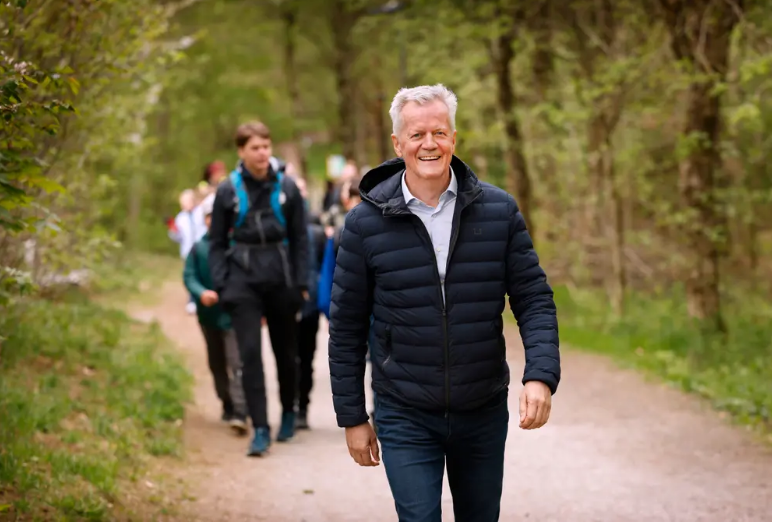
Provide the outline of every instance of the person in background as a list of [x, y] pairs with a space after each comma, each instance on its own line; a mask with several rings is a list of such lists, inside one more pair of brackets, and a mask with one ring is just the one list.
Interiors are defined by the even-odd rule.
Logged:
[[205, 166], [202, 178], [197, 187], [197, 193], [198, 197], [201, 201], [211, 194], [214, 194], [219, 183], [227, 178], [227, 170], [223, 161], [213, 161]]
[[351, 181], [358, 177], [358, 169], [355, 160], [348, 160], [345, 165], [338, 180], [334, 182], [328, 181], [322, 207], [323, 212], [328, 212], [333, 205], [339, 205], [345, 202], [347, 187]]
[[295, 180], [302, 179], [298, 170], [294, 163], [290, 162], [286, 162], [285, 168], [284, 168], [286, 175], [291, 177]]
[[[246, 404], [242, 385], [240, 357], [236, 337], [231, 324], [231, 319], [219, 303], [219, 295], [214, 290], [208, 263], [209, 237], [206, 232], [203, 237], [195, 243], [187, 257], [183, 274], [183, 280], [186, 287], [195, 300], [198, 319], [206, 344], [209, 368], [213, 378], [216, 393], [222, 404], [222, 419], [239, 435], [247, 435]], [[210, 226], [214, 195], [213, 193], [200, 204], [206, 227]]]
[[356, 178], [347, 181], [343, 188], [346, 191], [341, 193], [341, 202], [333, 205], [327, 213], [323, 213], [321, 217], [322, 224], [325, 228], [325, 233], [327, 237], [333, 237], [335, 240], [335, 252], [337, 254], [341, 233], [344, 227], [345, 220], [348, 213], [361, 202], [361, 196], [359, 190], [359, 180]]
[[[307, 207], [309, 249], [308, 288], [309, 297], [305, 302], [301, 310], [301, 316], [298, 325], [298, 408], [296, 422], [296, 428], [301, 430], [310, 429], [308, 421], [308, 407], [310, 403], [310, 393], [313, 387], [313, 361], [317, 346], [317, 336], [319, 327], [320, 313], [317, 303], [319, 276], [323, 260], [326, 238], [324, 229]], [[297, 178], [296, 183], [308, 208], [308, 194], [305, 179]]]
[[[169, 237], [180, 245], [179, 250], [180, 256], [184, 263], [195, 242], [199, 240], [206, 232], [207, 228], [204, 222], [199, 206], [196, 205], [196, 194], [194, 190], [190, 189], [186, 189], [180, 194], [179, 201], [181, 210], [174, 219], [174, 226], [169, 232]], [[194, 298], [191, 294], [185, 310], [191, 315], [196, 313], [196, 306]]]
[[297, 314], [308, 296], [308, 239], [304, 201], [293, 179], [283, 174], [283, 166], [272, 155], [271, 135], [267, 126], [260, 122], [250, 122], [238, 126], [234, 142], [241, 162], [228, 181], [218, 185], [212, 213], [209, 257], [213, 283], [222, 304], [231, 317], [242, 357], [243, 383], [250, 417], [255, 431], [248, 450], [248, 456], [261, 456], [267, 452], [271, 443], [262, 350], [262, 316], [266, 317], [272, 347], [276, 362], [282, 411], [281, 422], [276, 438], [279, 443], [289, 441], [295, 434], [295, 401], [297, 390]]
[[361, 197], [359, 193], [359, 178], [355, 176], [346, 180], [340, 188], [339, 199], [331, 205], [329, 209], [321, 214], [321, 221], [325, 229], [327, 236], [336, 238], [336, 253], [339, 236], [344, 224], [347, 213], [361, 201]]

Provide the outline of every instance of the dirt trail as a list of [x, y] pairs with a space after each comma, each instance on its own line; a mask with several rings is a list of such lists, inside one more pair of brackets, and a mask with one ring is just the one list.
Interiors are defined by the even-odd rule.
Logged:
[[[508, 444], [501, 522], [533, 520], [539, 522], [772, 521], [772, 451], [753, 441], [743, 430], [729, 426], [697, 400], [660, 385], [648, 383], [633, 372], [620, 370], [603, 358], [565, 351], [562, 387], [555, 397], [551, 421], [545, 428], [528, 433], [511, 426]], [[349, 460], [342, 431], [335, 426], [326, 358], [326, 323], [320, 329], [310, 420], [313, 430], [300, 433], [290, 444], [274, 444], [270, 455], [259, 460], [244, 457], [248, 439], [235, 439], [219, 421], [220, 409], [206, 364], [205, 349], [194, 317], [184, 314], [185, 293], [176, 281], [165, 284], [163, 300], [155, 308], [140, 312], [145, 319], [155, 318], [186, 355], [197, 380], [194, 405], [189, 410], [186, 422], [186, 443], [190, 457], [183, 473], [190, 482], [196, 499], [182, 509], [191, 513], [180, 520], [302, 522], [394, 522], [396, 518], [383, 467], [362, 469]], [[280, 413], [273, 358], [265, 331], [264, 344], [271, 422], [277, 426]], [[522, 372], [522, 352], [515, 328], [508, 331], [513, 376]], [[453, 521], [451, 500], [447, 486], [443, 498], [444, 521]], [[510, 411], [517, 411], [517, 384], [510, 398]]]

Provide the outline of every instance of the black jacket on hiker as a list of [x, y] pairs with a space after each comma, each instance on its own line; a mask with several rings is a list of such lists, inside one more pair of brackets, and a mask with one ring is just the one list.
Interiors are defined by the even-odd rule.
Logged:
[[238, 176], [249, 200], [243, 222], [238, 226], [239, 210], [246, 209], [238, 197], [232, 179], [219, 184], [214, 202], [210, 230], [210, 267], [213, 283], [224, 309], [230, 314], [242, 360], [242, 381], [250, 417], [254, 427], [263, 433], [269, 429], [262, 343], [261, 318], [266, 319], [276, 363], [280, 397], [283, 411], [281, 432], [291, 438], [294, 427], [294, 405], [297, 387], [297, 326], [296, 315], [303, 305], [302, 291], [308, 289], [309, 239], [306, 224], [305, 204], [298, 188], [291, 178], [284, 176], [280, 180], [271, 166], [266, 179], [257, 180], [241, 166], [232, 176]]
[[363, 201], [346, 216], [334, 278], [331, 308], [329, 354], [333, 398], [339, 427], [350, 427], [366, 422], [364, 379], [370, 314], [375, 342], [371, 346], [374, 392], [421, 409], [436, 411], [466, 411], [482, 406], [510, 384], [502, 317], [507, 293], [523, 339], [526, 361], [523, 381], [542, 381], [555, 393], [560, 377], [558, 326], [552, 290], [541, 267], [523, 218], [513, 197], [499, 188], [479, 181], [469, 167], [454, 155], [451, 164], [459, 185], [455, 208], [445, 284], [446, 304], [443, 299], [431, 241], [421, 220], [408, 210], [401, 188], [401, 176], [405, 167], [403, 159], [392, 159], [367, 173], [360, 185]]
[[242, 178], [249, 200], [249, 209], [242, 225], [235, 228], [237, 199], [232, 183], [225, 181], [218, 186], [212, 214], [210, 230], [211, 245], [209, 257], [213, 283], [222, 300], [227, 301], [239, 298], [239, 293], [249, 285], [261, 285], [272, 286], [281, 285], [301, 291], [307, 289], [308, 273], [308, 242], [304, 201], [294, 181], [288, 176], [283, 176], [281, 183], [283, 213], [286, 220], [286, 226], [282, 226], [271, 205], [271, 192], [278, 177], [271, 166], [266, 180], [257, 180], [243, 169]]

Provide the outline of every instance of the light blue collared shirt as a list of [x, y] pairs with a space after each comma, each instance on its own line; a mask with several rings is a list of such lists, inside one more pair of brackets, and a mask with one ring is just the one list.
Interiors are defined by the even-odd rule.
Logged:
[[454, 213], [458, 187], [457, 179], [451, 167], [450, 169], [451, 180], [448, 187], [440, 197], [437, 207], [432, 207], [417, 199], [409, 190], [405, 178], [405, 173], [402, 174], [402, 192], [408, 208], [413, 214], [419, 217], [425, 226], [431, 239], [437, 263], [444, 300], [444, 286]]

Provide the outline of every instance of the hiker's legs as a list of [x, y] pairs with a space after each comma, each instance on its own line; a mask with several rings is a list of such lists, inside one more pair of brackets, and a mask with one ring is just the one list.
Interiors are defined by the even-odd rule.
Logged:
[[228, 307], [236, 337], [241, 358], [242, 368], [242, 383], [248, 411], [254, 428], [268, 428], [266, 392], [263, 363], [261, 349], [261, 324], [263, 311], [262, 300], [259, 296], [255, 295], [253, 300], [238, 302]]
[[241, 358], [239, 353], [238, 344], [234, 330], [231, 329], [224, 332], [224, 337], [226, 357], [231, 376], [229, 383], [229, 389], [230, 395], [233, 405], [234, 414], [243, 419], [247, 417], [247, 409], [245, 396], [242, 383], [242, 369]]
[[266, 302], [270, 302], [270, 306], [266, 308], [265, 313], [272, 347], [276, 361], [281, 403], [284, 413], [294, 412], [294, 405], [297, 388], [297, 324], [295, 319], [296, 305], [290, 290], [283, 288], [265, 295]]
[[313, 385], [313, 361], [316, 349], [316, 341], [319, 325], [319, 314], [312, 314], [311, 316], [303, 318], [298, 324], [298, 356], [299, 378], [298, 409], [301, 411], [306, 411], [310, 401], [310, 395]]
[[229, 379], [227, 365], [225, 342], [224, 336], [225, 332], [215, 327], [200, 325], [206, 342], [209, 369], [210, 369], [214, 382], [215, 389], [218, 397], [222, 402], [224, 414], [233, 414], [234, 407], [229, 389]]

